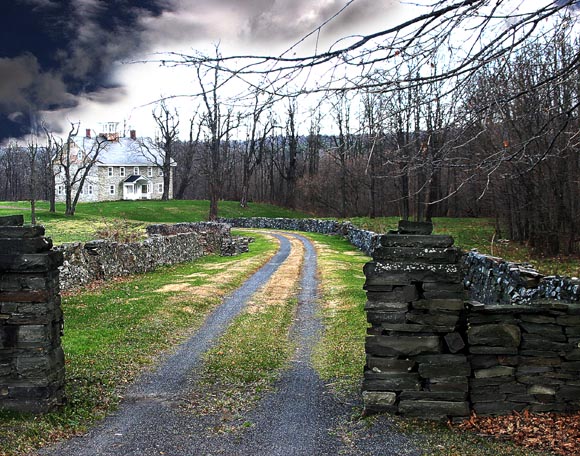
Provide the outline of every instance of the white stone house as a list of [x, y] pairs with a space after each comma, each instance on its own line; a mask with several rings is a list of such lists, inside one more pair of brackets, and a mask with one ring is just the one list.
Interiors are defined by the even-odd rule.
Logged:
[[[101, 133], [99, 137], [93, 138], [88, 130], [82, 139], [75, 138], [70, 149], [72, 169], [76, 169], [84, 164], [97, 149], [97, 141], [101, 142], [102, 146], [97, 159], [88, 174], [80, 193], [79, 202], [90, 202], [120, 200], [161, 199], [163, 192], [164, 180], [163, 171], [158, 164], [162, 163], [163, 152], [148, 138], [137, 138], [133, 129], [130, 137], [122, 137], [116, 133]], [[56, 201], [65, 201], [65, 179], [62, 166], [55, 162], [55, 189]], [[173, 199], [173, 188], [174, 168], [178, 165], [172, 160], [170, 171], [169, 199]], [[73, 198], [79, 185], [73, 185]], [[105, 136], [107, 141], [102, 142]]]

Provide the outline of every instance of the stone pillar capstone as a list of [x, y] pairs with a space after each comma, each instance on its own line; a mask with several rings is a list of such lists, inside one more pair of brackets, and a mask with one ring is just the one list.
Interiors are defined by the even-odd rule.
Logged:
[[367, 320], [372, 326], [368, 331], [366, 342], [366, 362], [363, 385], [364, 406], [367, 412], [390, 412], [408, 416], [432, 419], [469, 416], [468, 384], [471, 368], [465, 353], [465, 339], [458, 331], [464, 312], [464, 296], [459, 264], [460, 251], [453, 247], [453, 238], [446, 235], [432, 235], [432, 224], [400, 221], [398, 231], [378, 236], [372, 254], [373, 260], [364, 266]]
[[53, 242], [44, 236], [44, 226], [24, 226], [23, 216], [0, 217], [0, 409], [34, 413], [44, 413], [64, 403], [64, 355], [61, 346], [61, 336], [63, 321], [59, 291], [58, 267], [62, 264], [62, 253], [51, 250]]

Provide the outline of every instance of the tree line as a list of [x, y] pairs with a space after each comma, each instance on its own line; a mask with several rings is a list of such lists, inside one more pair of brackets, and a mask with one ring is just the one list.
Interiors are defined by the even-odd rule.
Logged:
[[[434, 52], [427, 61], [419, 61], [419, 57], [401, 55], [401, 63], [388, 73], [377, 67], [370, 76], [374, 82], [356, 89], [328, 91], [315, 103], [302, 101], [299, 97], [279, 97], [255, 84], [250, 95], [232, 102], [221, 94], [225, 78], [216, 58], [210, 66], [207, 61], [190, 62], [200, 84], [199, 103], [195, 115], [186, 121], [169, 107], [170, 99], [164, 100], [153, 113], [160, 131], [157, 142], [165, 154], [164, 160], [176, 159], [174, 194], [177, 199], [210, 199], [210, 219], [218, 216], [219, 199], [238, 200], [243, 207], [255, 200], [303, 210], [322, 216], [399, 216], [404, 219], [428, 220], [437, 216], [494, 218], [498, 236], [521, 241], [549, 254], [577, 252], [580, 246], [580, 158], [578, 141], [580, 134], [580, 43], [564, 19], [560, 26], [471, 69], [469, 79], [450, 79], [442, 57]], [[42, 151], [30, 167], [30, 156], [17, 147], [6, 147], [0, 155], [0, 200], [31, 199], [30, 174], [36, 172], [38, 198], [49, 199], [51, 195], [50, 174]], [[404, 80], [393, 78], [393, 71], [408, 75], [418, 71], [415, 85], [407, 75]]]

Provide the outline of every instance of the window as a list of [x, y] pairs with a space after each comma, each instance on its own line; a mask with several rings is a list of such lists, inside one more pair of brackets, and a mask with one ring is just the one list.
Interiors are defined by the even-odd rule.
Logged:
[[108, 167], [108, 176], [111, 177], [113, 176], [113, 167]]
[[139, 175], [139, 167], [134, 167], [133, 170], [133, 174], [135, 175]]
[[77, 153], [77, 158], [78, 160], [82, 160], [83, 158], [83, 153], [80, 149]]
[[120, 167], [120, 177], [125, 177], [125, 167]]
[[114, 185], [110, 185], [109, 189], [109, 193], [112, 195], [115, 195], [115, 187]]
[[131, 185], [125, 187], [128, 194], [132, 194], [133, 192], [133, 186]]
[[57, 193], [58, 195], [62, 195], [63, 193], [63, 185], [58, 185], [57, 188]]
[[157, 192], [159, 193], [163, 193], [163, 183], [158, 183], [157, 186]]
[[93, 194], [93, 185], [88, 185], [88, 194], [91, 195]]
[[163, 171], [160, 167], [158, 171], [158, 176], [163, 176]]
[[153, 175], [153, 171], [152, 167], [148, 167], [147, 170], [147, 175], [148, 177], [152, 177]]

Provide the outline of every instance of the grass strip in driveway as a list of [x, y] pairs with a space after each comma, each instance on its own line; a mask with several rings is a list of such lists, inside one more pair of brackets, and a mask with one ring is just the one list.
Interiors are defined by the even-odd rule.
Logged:
[[66, 295], [62, 300], [65, 317], [65, 334], [63, 342], [66, 358], [67, 379], [66, 392], [69, 402], [61, 411], [37, 417], [0, 412], [0, 456], [26, 454], [39, 446], [83, 431], [96, 420], [116, 406], [123, 393], [123, 386], [131, 382], [144, 367], [153, 363], [157, 354], [185, 338], [201, 325], [209, 312], [220, 303], [223, 296], [241, 285], [244, 280], [266, 263], [276, 250], [275, 243], [255, 233], [256, 242], [251, 245], [251, 252], [237, 257], [205, 257], [195, 262], [161, 269], [157, 271], [105, 284], [93, 291]]
[[296, 295], [304, 253], [304, 248], [301, 242], [293, 238], [289, 238], [292, 250], [288, 258], [278, 269], [260, 291], [254, 295], [242, 314], [236, 317], [217, 345], [206, 354], [198, 387], [189, 400], [193, 411], [206, 415], [215, 415], [219, 420], [214, 430], [218, 432], [232, 431], [239, 425], [249, 425], [239, 421], [241, 414], [254, 404], [279, 376], [282, 368], [286, 365], [293, 351], [293, 346], [289, 338], [289, 333], [294, 317], [297, 303]]

